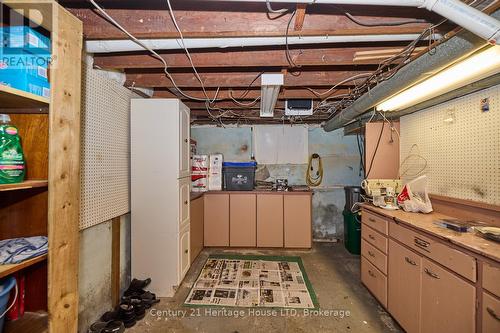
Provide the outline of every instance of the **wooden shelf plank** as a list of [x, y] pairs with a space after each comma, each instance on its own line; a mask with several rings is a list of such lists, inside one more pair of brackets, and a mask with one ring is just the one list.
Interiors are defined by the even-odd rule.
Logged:
[[20, 190], [33, 188], [46, 187], [48, 186], [48, 180], [27, 180], [20, 183], [8, 184], [0, 184], [0, 192], [5, 191]]
[[5, 333], [23, 332], [38, 333], [43, 333], [48, 332], [48, 316], [46, 312], [25, 312], [24, 316], [14, 321], [6, 321], [4, 329]]
[[45, 108], [49, 106], [50, 102], [48, 98], [43, 97], [17, 89], [4, 85], [0, 84], [0, 105], [4, 108]]
[[0, 265], [0, 278], [10, 275], [18, 271], [30, 266], [47, 259], [47, 254], [30, 259], [18, 264], [12, 264]]

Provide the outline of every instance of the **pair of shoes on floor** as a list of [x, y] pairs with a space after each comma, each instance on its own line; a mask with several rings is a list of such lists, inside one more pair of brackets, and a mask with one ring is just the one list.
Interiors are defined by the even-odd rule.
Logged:
[[154, 304], [159, 302], [160, 300], [156, 298], [155, 294], [148, 291], [144, 290], [151, 282], [150, 278], [143, 280], [133, 279], [128, 288], [124, 293], [124, 298], [123, 296], [121, 300], [130, 298], [142, 300], [146, 308], [150, 308]]
[[114, 320], [113, 321], [103, 322], [105, 321], [100, 321], [92, 324], [89, 329], [87, 333], [121, 333], [125, 331], [125, 327], [123, 322]]
[[124, 293], [120, 303], [115, 310], [106, 312], [102, 315], [100, 321], [93, 324], [89, 330], [89, 333], [120, 333], [124, 331], [116, 329], [116, 331], [110, 330], [109, 331], [104, 327], [109, 323], [114, 323], [109, 325], [114, 327], [121, 323], [123, 329], [133, 327], [137, 321], [143, 319], [146, 314], [146, 309], [150, 308], [153, 304], [158, 303], [160, 300], [156, 298], [156, 295], [148, 291], [143, 290], [152, 282], [150, 278], [143, 280], [133, 279], [128, 288]]

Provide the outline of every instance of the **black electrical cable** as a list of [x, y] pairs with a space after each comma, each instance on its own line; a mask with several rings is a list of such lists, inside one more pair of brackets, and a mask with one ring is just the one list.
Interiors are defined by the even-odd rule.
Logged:
[[290, 54], [288, 41], [289, 31], [290, 25], [292, 20], [296, 14], [296, 11], [293, 11], [292, 15], [290, 17], [286, 28], [285, 41], [285, 45], [286, 51], [285, 49], [286, 58], [291, 68], [300, 68], [301, 66], [296, 64], [293, 60]]
[[361, 146], [362, 142], [360, 142], [359, 133], [356, 133], [357, 143], [358, 149], [360, 156], [360, 162], [359, 175], [361, 176], [362, 171], [364, 171], [364, 165], [363, 150]]
[[377, 145], [376, 145], [374, 153], [371, 160], [370, 165], [365, 178], [368, 178], [372, 169], [373, 163], [378, 150], [382, 135], [384, 130], [385, 124], [386, 123], [382, 123], [382, 127], [378, 138]]

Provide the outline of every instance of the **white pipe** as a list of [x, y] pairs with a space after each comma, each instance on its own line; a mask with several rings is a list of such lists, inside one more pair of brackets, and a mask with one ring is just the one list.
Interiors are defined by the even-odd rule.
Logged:
[[[380, 42], [403, 41], [411, 41], [416, 39], [420, 35], [416, 34], [397, 34], [389, 35], [367, 35], [301, 36], [288, 36], [288, 45], [301, 44], [349, 43], [356, 42]], [[207, 48], [249, 47], [254, 46], [285, 45], [286, 42], [285, 37], [243, 37], [235, 38], [230, 37], [226, 38], [184, 38], [185, 45], [188, 49]], [[140, 51], [144, 50], [144, 48], [131, 40], [91, 40], [86, 42], [86, 51], [89, 53], [104, 53], [117, 52]], [[173, 39], [145, 39], [140, 41], [155, 50], [163, 50], [182, 49], [182, 45], [180, 39], [171, 38]], [[434, 34], [432, 39], [439, 39], [442, 35]]]
[[492, 44], [500, 44], [500, 21], [458, 0], [210, 0], [214, 1], [253, 2], [288, 3], [321, 4], [357, 5], [403, 6], [425, 8], [438, 14], [450, 20], [486, 40]]

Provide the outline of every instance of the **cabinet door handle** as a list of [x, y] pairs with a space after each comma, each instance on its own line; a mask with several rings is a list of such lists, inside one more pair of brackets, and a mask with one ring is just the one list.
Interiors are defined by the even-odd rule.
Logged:
[[184, 142], [187, 143], [188, 141], [188, 139], [184, 139]]
[[368, 274], [372, 277], [376, 277], [374, 273], [370, 270], [368, 270]]
[[424, 270], [426, 274], [427, 274], [433, 278], [437, 279], [441, 279], [440, 278], [436, 273], [434, 273], [428, 269], [426, 267]]
[[405, 257], [405, 261], [410, 264], [414, 266], [416, 266], [416, 262], [407, 257]]
[[188, 203], [187, 199], [185, 202], [184, 200], [184, 204], [187, 205]]
[[188, 253], [188, 249], [187, 249], [183, 252], [187, 254]]
[[375, 257], [375, 254], [373, 252], [369, 251], [368, 250], [368, 254], [372, 257]]
[[369, 238], [373, 240], [375, 240], [375, 237], [371, 234], [369, 234]]
[[423, 240], [417, 237], [415, 237], [414, 240], [415, 245], [416, 245], [420, 247], [427, 248], [430, 244], [430, 243]]
[[487, 311], [489, 314], [490, 315], [498, 321], [500, 321], [500, 317], [496, 314], [494, 310], [489, 307], [485, 308], [487, 309]]

